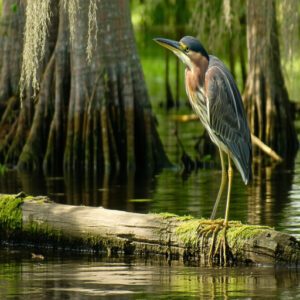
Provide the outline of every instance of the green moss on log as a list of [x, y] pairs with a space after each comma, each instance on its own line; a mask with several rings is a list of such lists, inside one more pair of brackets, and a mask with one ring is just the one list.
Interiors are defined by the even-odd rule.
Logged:
[[240, 224], [240, 226], [230, 227], [227, 231], [226, 235], [227, 241], [231, 248], [234, 249], [240, 249], [245, 245], [245, 241], [256, 238], [257, 237], [263, 233], [266, 233], [266, 230], [274, 231], [275, 230], [270, 227], [266, 226], [252, 225], [248, 225]]
[[169, 219], [178, 217], [179, 216], [173, 213], [163, 212], [165, 213], [158, 213], [157, 215], [161, 216], [163, 219]]
[[176, 234], [179, 239], [180, 240], [188, 247], [196, 247], [198, 244], [199, 239], [199, 235], [198, 231], [201, 220], [199, 219], [191, 219], [185, 221], [176, 228]]
[[180, 216], [173, 213], [164, 212], [162, 213], [157, 214], [162, 217], [164, 219], [173, 219], [177, 221], [185, 221], [193, 219], [196, 219], [193, 216], [189, 215]]
[[5, 234], [8, 235], [11, 233], [18, 231], [22, 229], [22, 213], [21, 204], [23, 203], [24, 199], [15, 195], [0, 195], [0, 231]]
[[[186, 247], [190, 247], [195, 248], [199, 247], [199, 241], [203, 238], [208, 239], [212, 237], [213, 233], [210, 229], [211, 225], [208, 223], [212, 222], [210, 220], [193, 218], [191, 219], [185, 220], [177, 227], [175, 232], [179, 240], [183, 242]], [[252, 225], [245, 225], [238, 221], [230, 221], [226, 233], [226, 237], [228, 245], [233, 249], [240, 249], [242, 245], [244, 245], [246, 240], [254, 239], [267, 230], [274, 231], [271, 227], [266, 226]], [[217, 242], [222, 236], [222, 230], [219, 230], [216, 235]]]

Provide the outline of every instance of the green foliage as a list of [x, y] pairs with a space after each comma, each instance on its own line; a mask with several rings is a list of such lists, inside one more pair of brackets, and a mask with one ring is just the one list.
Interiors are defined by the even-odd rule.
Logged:
[[170, 34], [174, 35], [178, 34], [178, 31], [183, 31], [184, 27], [189, 24], [189, 19], [193, 10], [194, 6], [197, 1], [193, 0], [187, 1], [189, 0], [165, 0], [143, 1], [132, 1], [132, 9], [133, 21], [135, 25], [148, 29], [159, 26], [164, 27], [164, 30]]

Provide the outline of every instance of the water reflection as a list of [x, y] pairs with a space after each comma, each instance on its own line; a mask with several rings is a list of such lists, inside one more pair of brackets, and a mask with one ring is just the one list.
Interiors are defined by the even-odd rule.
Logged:
[[[15, 193], [21, 190], [28, 194], [34, 195], [47, 194], [52, 199], [60, 203], [79, 205], [102, 206], [107, 208], [141, 212], [168, 212], [183, 215], [190, 214], [197, 217], [209, 217], [218, 191], [221, 177], [221, 170], [217, 169], [205, 169], [191, 173], [188, 179], [183, 179], [179, 170], [173, 169], [168, 169], [154, 176], [140, 173], [133, 173], [126, 176], [96, 176], [89, 178], [79, 176], [73, 177], [49, 177], [45, 178], [41, 175], [10, 172], [0, 178], [0, 189], [2, 193]], [[300, 174], [300, 155], [298, 155], [295, 164], [295, 170], [289, 169], [282, 165], [264, 165], [259, 162], [254, 163], [254, 177], [252, 183], [246, 187], [236, 171], [234, 176], [230, 214], [230, 218], [253, 224], [261, 224], [268, 225], [293, 234], [300, 238]], [[218, 216], [223, 217], [225, 208], [225, 194], [218, 211]]]
[[10, 254], [0, 251], [0, 294], [3, 298], [14, 297], [14, 299], [23, 299], [28, 295], [32, 299], [39, 299], [43, 298], [50, 299], [85, 299], [97, 296], [110, 296], [110, 299], [151, 299], [155, 298], [164, 299], [180, 299], [196, 297], [202, 299], [234, 299], [247, 297], [247, 299], [257, 298], [266, 299], [294, 299], [300, 296], [300, 274], [294, 269], [276, 269], [269, 267], [245, 267], [216, 269], [218, 268], [198, 268], [190, 266], [184, 266], [176, 261], [170, 266], [162, 260], [148, 262], [144, 260], [133, 260], [121, 258], [98, 258], [85, 256], [78, 258], [67, 259], [63, 257], [53, 257], [45, 255], [46, 260], [41, 262], [34, 262], [29, 259], [29, 253], [18, 253]]
[[251, 191], [248, 200], [248, 213], [247, 222], [251, 224], [266, 224], [277, 227], [282, 217], [283, 217], [282, 212], [285, 207], [288, 206], [290, 201], [289, 194], [292, 188], [294, 173], [292, 169], [280, 164], [274, 164], [264, 165], [261, 161], [257, 161], [254, 165], [254, 177], [250, 187]]

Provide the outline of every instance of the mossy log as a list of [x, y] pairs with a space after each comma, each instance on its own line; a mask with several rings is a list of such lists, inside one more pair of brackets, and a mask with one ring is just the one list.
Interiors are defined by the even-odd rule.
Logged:
[[[206, 225], [206, 221], [188, 216], [181, 217], [171, 214], [144, 214], [127, 212], [115, 210], [110, 210], [100, 207], [75, 206], [58, 204], [51, 201], [46, 197], [32, 197], [20, 194], [16, 195], [0, 195], [0, 242], [9, 242], [66, 249], [86, 249], [107, 252], [108, 254], [143, 255], [150, 257], [163, 254], [168, 260], [178, 259], [187, 262], [223, 264], [218, 252], [212, 260], [209, 253], [220, 237], [222, 231], [216, 232], [214, 241], [213, 234], [201, 234]], [[231, 222], [226, 234], [226, 240], [227, 244], [226, 251], [230, 264], [244, 263], [263, 264], [283, 264], [299, 266], [300, 256], [300, 243], [294, 237], [265, 226], [244, 225], [239, 222]]]

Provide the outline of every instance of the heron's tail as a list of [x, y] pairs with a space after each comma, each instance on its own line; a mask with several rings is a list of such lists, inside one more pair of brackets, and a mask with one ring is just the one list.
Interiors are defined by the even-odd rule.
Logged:
[[246, 144], [242, 145], [239, 142], [234, 149], [231, 149], [234, 155], [230, 155], [233, 161], [240, 173], [245, 184], [247, 185], [252, 178], [252, 149], [251, 144], [249, 145]]

